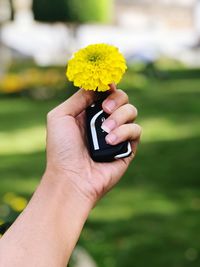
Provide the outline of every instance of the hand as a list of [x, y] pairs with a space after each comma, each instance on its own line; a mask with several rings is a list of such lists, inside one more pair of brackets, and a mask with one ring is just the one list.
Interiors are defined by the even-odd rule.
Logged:
[[118, 182], [134, 157], [141, 132], [141, 127], [131, 122], [136, 118], [137, 110], [132, 105], [128, 104], [128, 96], [122, 91], [116, 89], [114, 85], [111, 85], [111, 93], [102, 104], [104, 111], [110, 114], [102, 126], [109, 133], [106, 137], [107, 143], [116, 144], [126, 140], [130, 140], [132, 145], [133, 153], [129, 158], [119, 159], [109, 163], [96, 163], [88, 155], [85, 124], [85, 109], [95, 101], [95, 93], [85, 91], [81, 89], [66, 101], [54, 109], [48, 114], [47, 133], [47, 164], [45, 173], [42, 180], [26, 208], [0, 240], [0, 266], [14, 266], [19, 267], [30, 266], [66, 266], [86, 220], [90, 211], [98, 199], [100, 198]]
[[120, 179], [135, 156], [137, 145], [139, 141], [141, 133], [141, 127], [133, 122], [137, 115], [137, 111], [135, 107], [128, 103], [128, 97], [125, 92], [116, 89], [115, 85], [111, 84], [111, 94], [104, 101], [102, 105], [104, 111], [110, 115], [105, 121], [102, 127], [109, 133], [106, 137], [107, 143], [114, 145], [130, 139], [133, 152], [131, 156], [123, 159], [119, 159], [109, 163], [98, 163], [93, 161], [88, 153], [86, 136], [85, 119], [85, 109], [95, 101], [95, 93], [81, 89], [66, 101], [48, 113], [47, 120], [47, 165], [46, 172], [59, 181], [69, 184], [82, 196], [90, 200], [93, 204], [115, 185]]

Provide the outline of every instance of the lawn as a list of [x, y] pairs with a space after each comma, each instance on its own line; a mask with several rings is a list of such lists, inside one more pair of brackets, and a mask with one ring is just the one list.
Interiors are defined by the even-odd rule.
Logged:
[[[200, 106], [199, 102], [200, 90], [200, 79], [199, 72], [178, 71], [173, 73], [166, 79], [147, 78], [142, 88], [133, 88], [129, 85], [127, 91], [130, 97], [130, 101], [136, 105], [139, 111], [138, 121], [143, 127], [143, 134], [137, 157], [117, 187], [104, 198], [92, 212], [81, 236], [79, 244], [88, 250], [100, 267], [185, 267], [200, 267], [200, 237], [199, 233], [200, 219], [200, 166], [199, 161], [200, 131], [199, 118]], [[61, 101], [61, 99], [38, 101], [23, 97], [4, 97], [0, 98], [0, 199], [8, 192], [13, 192], [26, 198], [30, 197], [38, 183], [44, 170], [45, 162], [45, 129], [46, 113]], [[120, 84], [124, 90], [134, 77], [129, 73], [129, 83]], [[5, 211], [2, 204], [0, 211]]]

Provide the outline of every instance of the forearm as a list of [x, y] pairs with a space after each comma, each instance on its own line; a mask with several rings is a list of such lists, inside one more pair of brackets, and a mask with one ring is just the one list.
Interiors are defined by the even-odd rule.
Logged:
[[27, 207], [1, 239], [0, 244], [0, 266], [8, 267], [13, 266], [17, 267], [32, 266], [43, 267], [47, 266], [51, 267], [58, 266], [66, 266], [75, 245], [92, 206], [88, 199], [83, 199], [70, 184], [66, 182], [66, 178], [59, 177], [60, 181], [51, 177], [47, 177], [47, 173], [43, 178], [41, 183], [32, 198]]

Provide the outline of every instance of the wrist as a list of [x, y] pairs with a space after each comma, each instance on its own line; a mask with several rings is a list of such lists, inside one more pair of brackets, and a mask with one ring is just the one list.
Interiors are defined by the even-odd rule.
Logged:
[[46, 189], [50, 191], [54, 198], [58, 200], [60, 205], [60, 206], [65, 207], [66, 202], [71, 204], [70, 206], [78, 211], [80, 208], [80, 212], [84, 213], [86, 217], [87, 216], [91, 210], [94, 205], [94, 204], [91, 198], [87, 197], [84, 193], [79, 190], [75, 184], [75, 183], [70, 182], [74, 179], [76, 179], [76, 177], [73, 178], [74, 174], [63, 172], [65, 173], [57, 172], [53, 171], [55, 170], [47, 169], [44, 174], [42, 178], [41, 185], [41, 187], [46, 187]]

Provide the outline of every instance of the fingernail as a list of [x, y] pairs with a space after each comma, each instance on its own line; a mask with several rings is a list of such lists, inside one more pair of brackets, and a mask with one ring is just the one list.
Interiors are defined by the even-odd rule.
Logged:
[[111, 120], [107, 119], [109, 120], [105, 120], [102, 125], [101, 127], [106, 133], [110, 133], [110, 131], [114, 129], [116, 125], [116, 122], [114, 120], [110, 119]]
[[105, 103], [105, 105], [108, 111], [112, 112], [114, 109], [116, 105], [115, 101], [113, 100], [107, 100]]
[[108, 144], [112, 144], [116, 142], [117, 138], [117, 136], [115, 134], [111, 133], [106, 136], [106, 141]]

